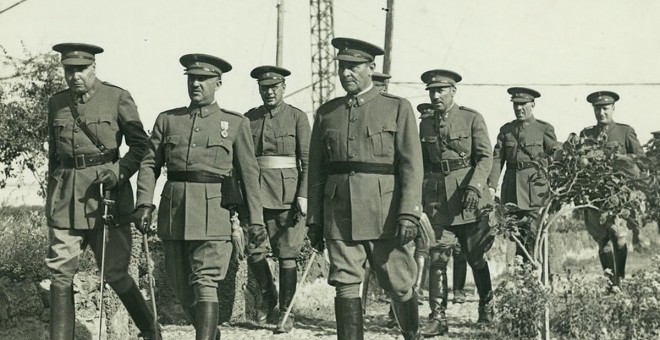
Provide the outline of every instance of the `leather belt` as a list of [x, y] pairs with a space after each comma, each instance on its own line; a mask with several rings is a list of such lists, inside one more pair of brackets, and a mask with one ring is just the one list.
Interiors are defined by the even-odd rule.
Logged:
[[110, 149], [100, 153], [91, 154], [59, 155], [60, 162], [63, 166], [67, 168], [84, 169], [93, 166], [114, 162], [118, 160], [118, 149]]
[[511, 164], [513, 168], [518, 169], [516, 170], [521, 170], [534, 167], [534, 162], [530, 161], [518, 161], [516, 162]]
[[470, 167], [469, 161], [461, 159], [451, 159], [447, 160], [443, 160], [438, 163], [432, 163], [431, 168], [432, 172], [440, 172], [446, 174], [451, 173], [449, 172], [469, 167]]
[[376, 163], [358, 162], [330, 162], [328, 165], [328, 174], [332, 175], [335, 174], [366, 173], [372, 174], [393, 175], [395, 174], [394, 168], [393, 164]]
[[258, 156], [257, 161], [261, 169], [274, 169], [293, 168], [297, 168], [297, 161], [296, 157], [290, 156]]
[[223, 183], [224, 176], [219, 175], [206, 172], [198, 171], [168, 171], [167, 176], [167, 181], [182, 182], [207, 183]]

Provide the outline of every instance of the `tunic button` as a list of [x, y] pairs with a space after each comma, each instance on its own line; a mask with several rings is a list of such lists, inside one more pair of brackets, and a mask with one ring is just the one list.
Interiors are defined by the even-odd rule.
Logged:
[[349, 174], [349, 176], [354, 176], [355, 175], [355, 171], [350, 171]]
[[194, 142], [191, 146], [193, 148], [195, 148], [197, 146]]
[[195, 128], [194, 130], [195, 132], [199, 132], [200, 130], [200, 128]]
[[74, 133], [76, 133], [80, 131], [80, 129], [79, 128], [75, 128], [74, 131]]
[[194, 163], [191, 161], [187, 161], [187, 165], [191, 165]]
[[349, 139], [350, 140], [352, 141], [356, 139], [356, 137], [354, 136], [350, 136]]
[[79, 146], [77, 143], [75, 146], [74, 144], [74, 149], [78, 149], [79, 147]]
[[350, 122], [354, 122], [357, 121], [357, 118], [352, 118], [351, 117]]
[[357, 155], [353, 153], [351, 155], [350, 153], [348, 157], [351, 158], [353, 158]]

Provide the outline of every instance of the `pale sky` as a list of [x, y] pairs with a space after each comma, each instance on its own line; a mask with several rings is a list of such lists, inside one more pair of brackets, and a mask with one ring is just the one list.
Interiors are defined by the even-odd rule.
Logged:
[[[634, 126], [642, 144], [649, 140], [651, 131], [660, 130], [660, 115], [656, 98], [660, 98], [660, 86], [601, 85], [549, 86], [544, 84], [660, 83], [660, 1], [650, 0], [395, 0], [395, 17], [390, 93], [408, 98], [414, 106], [429, 99], [419, 76], [428, 69], [445, 68], [460, 72], [464, 81], [458, 84], [457, 103], [477, 110], [484, 115], [493, 143], [500, 126], [514, 118], [506, 88], [513, 85], [533, 87], [543, 95], [537, 101], [535, 116], [555, 126], [559, 140], [564, 140], [569, 133], [595, 124], [592, 108], [585, 98], [589, 93], [599, 90], [611, 90], [621, 94], [614, 120]], [[276, 29], [276, 0], [208, 0], [186, 1], [129, 0], [29, 0], [0, 15], [0, 44], [13, 55], [21, 55], [21, 40], [29, 51], [48, 52], [53, 44], [64, 42], [88, 42], [104, 47], [105, 52], [97, 56], [97, 77], [131, 91], [146, 127], [150, 130], [158, 112], [188, 104], [185, 75], [178, 59], [183, 54], [197, 52], [219, 56], [231, 63], [235, 69], [223, 76], [224, 84], [216, 96], [221, 107], [241, 112], [261, 104], [255, 80], [248, 73], [256, 66], [275, 63]], [[287, 80], [287, 91], [291, 93], [311, 83], [311, 52], [309, 0], [285, 0], [283, 65], [294, 73]], [[334, 35], [358, 38], [383, 46], [386, 0], [335, 0], [334, 5]], [[311, 114], [311, 91], [307, 89], [285, 100]], [[0, 0], [1, 11], [19, 0]], [[376, 61], [378, 71], [383, 67], [380, 56]], [[474, 86], [469, 84], [498, 84], [502, 85]], [[345, 92], [337, 85], [337, 96]]]

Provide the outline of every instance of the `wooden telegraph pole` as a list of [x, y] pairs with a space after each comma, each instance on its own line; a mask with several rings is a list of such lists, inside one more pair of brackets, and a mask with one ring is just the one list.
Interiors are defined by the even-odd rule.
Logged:
[[277, 5], [277, 35], [276, 58], [276, 66], [281, 67], [282, 65], [283, 38], [283, 34], [284, 4], [284, 0], [278, 0]]
[[[394, 0], [387, 0], [387, 8], [385, 9], [386, 13], [385, 35], [385, 39], [384, 50], [385, 50], [383, 66], [383, 73], [390, 74], [392, 57], [391, 53], [392, 49], [392, 42], [394, 18]], [[386, 82], [385, 90], [387, 91], [388, 82]]]

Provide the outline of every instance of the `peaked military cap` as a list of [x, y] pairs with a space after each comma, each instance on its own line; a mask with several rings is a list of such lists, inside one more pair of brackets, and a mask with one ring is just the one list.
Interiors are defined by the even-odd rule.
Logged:
[[104, 51], [101, 47], [94, 45], [82, 43], [61, 43], [53, 46], [52, 49], [57, 52], [61, 53], [61, 63], [64, 65], [91, 65], [95, 60], [95, 55], [103, 52]]
[[607, 105], [612, 104], [619, 100], [619, 95], [614, 92], [608, 91], [600, 91], [589, 94], [586, 99], [590, 103], [595, 106], [602, 105]]
[[525, 103], [534, 101], [535, 99], [541, 96], [541, 94], [533, 89], [522, 87], [512, 87], [506, 90], [511, 96], [511, 101], [515, 103]]
[[386, 80], [390, 79], [391, 77], [391, 75], [383, 73], [378, 72], [374, 72], [372, 76], [372, 78], [373, 82], [377, 85], [385, 85]]
[[657, 139], [658, 138], [660, 138], [660, 131], [653, 131], [655, 132], [651, 132], [652, 136]]
[[422, 103], [417, 106], [417, 111], [423, 115], [426, 114], [432, 113], [435, 111], [435, 107], [433, 104], [429, 103]]
[[461, 81], [462, 77], [457, 73], [453, 71], [441, 69], [435, 69], [424, 72], [421, 76], [422, 81], [427, 84], [426, 87], [427, 90], [431, 88], [455, 86], [455, 84]]
[[338, 49], [336, 60], [352, 62], [373, 62], [376, 56], [384, 54], [384, 50], [377, 46], [367, 42], [356, 39], [350, 38], [339, 37], [332, 39], [331, 44]]
[[250, 74], [251, 78], [257, 79], [258, 85], [273, 85], [285, 81], [285, 77], [290, 75], [292, 73], [288, 70], [280, 67], [264, 65], [265, 66], [260, 66], [253, 69]]
[[196, 53], [192, 54], [187, 54], [182, 56], [179, 60], [182, 66], [186, 67], [184, 74], [189, 75], [191, 74], [196, 75], [219, 76], [230, 71], [232, 68], [231, 64], [220, 58], [211, 55]]

